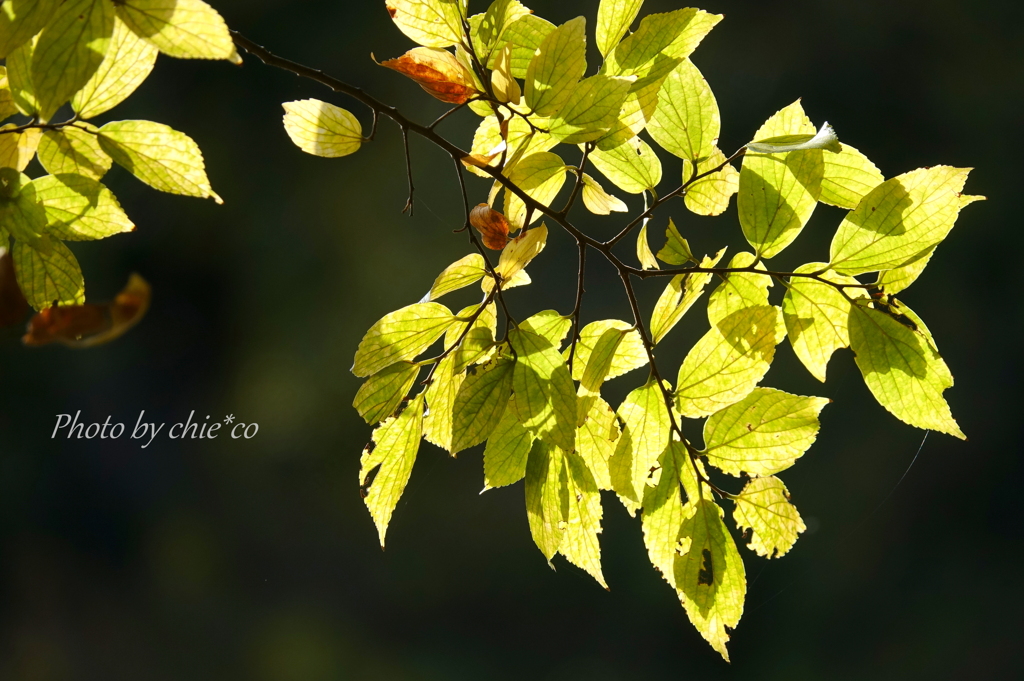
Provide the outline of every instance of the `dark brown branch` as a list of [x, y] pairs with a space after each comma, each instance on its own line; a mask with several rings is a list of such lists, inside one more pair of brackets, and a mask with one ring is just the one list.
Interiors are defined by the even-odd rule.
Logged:
[[414, 210], [414, 198], [415, 188], [413, 176], [413, 172], [408, 134], [408, 129], [403, 126], [402, 130], [405, 160], [407, 172], [408, 192], [408, 196], [407, 203], [401, 212], [407, 213], [412, 217]]

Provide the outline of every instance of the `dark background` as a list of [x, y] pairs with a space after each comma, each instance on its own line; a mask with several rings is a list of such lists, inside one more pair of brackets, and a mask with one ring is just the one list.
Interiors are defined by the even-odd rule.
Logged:
[[[358, 456], [371, 431], [349, 405], [359, 384], [347, 371], [361, 334], [383, 313], [417, 300], [444, 266], [467, 252], [451, 161], [417, 140], [414, 146], [419, 201], [413, 219], [399, 214], [405, 200], [400, 134], [384, 120], [376, 142], [340, 161], [305, 156], [290, 144], [281, 126], [280, 102], [318, 96], [369, 116], [353, 102], [247, 58], [244, 67], [161, 58], [153, 77], [106, 119], [151, 118], [189, 133], [204, 150], [212, 183], [227, 205], [156, 193], [116, 168], [108, 180], [139, 228], [134, 234], [73, 246], [85, 269], [91, 300], [110, 299], [134, 270], [154, 284], [154, 305], [142, 325], [114, 344], [87, 351], [22, 348], [19, 327], [0, 331], [0, 679], [234, 679], [316, 681], [334, 679], [1009, 679], [1024, 674], [1020, 447], [1021, 307], [1016, 282], [1022, 244], [1019, 204], [1024, 4], [994, 0], [872, 0], [760, 2], [717, 0], [704, 8], [727, 15], [693, 57], [715, 90], [723, 115], [722, 148], [729, 154], [767, 118], [799, 96], [816, 125], [827, 118], [845, 141], [867, 153], [888, 177], [934, 163], [977, 167], [966, 188], [990, 200], [970, 206], [919, 282], [902, 297], [928, 322], [958, 383], [946, 394], [969, 442], [934, 433], [894, 493], [924, 434], [898, 422], [870, 398], [847, 350], [836, 354], [825, 386], [811, 379], [784, 342], [766, 384], [832, 398], [817, 444], [783, 477], [810, 528], [785, 559], [767, 562], [744, 550], [750, 584], [745, 615], [731, 642], [731, 667], [704, 643], [644, 553], [639, 525], [608, 495], [602, 547], [610, 594], [560, 558], [553, 573], [530, 540], [520, 485], [478, 496], [483, 478], [478, 450], [454, 459], [425, 444], [382, 551], [357, 491]], [[282, 54], [351, 80], [427, 122], [444, 106], [369, 59], [395, 56], [412, 46], [391, 24], [381, 1], [223, 0], [215, 3], [233, 27]], [[196, 413], [260, 424], [255, 440], [157, 441], [145, 451], [126, 437], [114, 442], [50, 440], [56, 415], [81, 410], [84, 420], [133, 422], [144, 408], [148, 420], [171, 424]], [[554, 231], [546, 253], [530, 268], [536, 285], [508, 294], [516, 316], [551, 307], [568, 312], [574, 292], [575, 255], [569, 238]], [[676, 203], [652, 225], [656, 248], [668, 214], [698, 252], [743, 245], [733, 207], [720, 219], [694, 217]], [[827, 244], [843, 213], [821, 206], [799, 241], [773, 262], [782, 268], [827, 257]], [[629, 313], [610, 270], [594, 265], [585, 321]], [[670, 375], [704, 327], [692, 320], [666, 341], [662, 361]], [[531, 6], [555, 23], [596, 11], [596, 2], [544, 1]], [[467, 112], [443, 130], [467, 146], [477, 119]], [[610, 235], [619, 222], [580, 214], [578, 223], [596, 235]], [[643, 379], [638, 371], [608, 386], [613, 401]], [[680, 171], [662, 152], [668, 188]], [[474, 179], [472, 200], [484, 200], [487, 184]], [[647, 310], [658, 293], [656, 284], [643, 290]], [[677, 7], [649, 0], [644, 13]]]

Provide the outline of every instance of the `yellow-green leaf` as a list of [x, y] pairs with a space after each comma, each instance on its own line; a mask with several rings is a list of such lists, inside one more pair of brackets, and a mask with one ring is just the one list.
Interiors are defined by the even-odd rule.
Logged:
[[29, 41], [43, 29], [50, 21], [57, 8], [62, 4], [62, 0], [6, 0], [0, 6], [0, 58], [8, 57], [12, 52]]
[[441, 360], [432, 378], [432, 382], [424, 392], [426, 407], [423, 425], [423, 436], [429, 442], [455, 455], [456, 451], [453, 447], [454, 429], [454, 406], [455, 400], [466, 378], [466, 372], [455, 372], [456, 357], [452, 353]]
[[668, 446], [671, 438], [671, 421], [663, 392], [653, 376], [645, 385], [632, 391], [618, 409], [618, 415], [624, 425], [614, 453], [609, 463], [612, 487], [619, 495], [638, 503], [643, 500], [644, 490], [659, 459]]
[[672, 265], [683, 265], [691, 261], [696, 262], [696, 258], [694, 257], [686, 239], [682, 237], [675, 225], [673, 220], [669, 217], [669, 222], [666, 231], [666, 243], [658, 253], [657, 256], [662, 261]]
[[403, 361], [391, 365], [379, 371], [366, 380], [357, 392], [353, 402], [354, 407], [367, 423], [373, 424], [381, 421], [393, 415], [402, 401], [412, 388], [420, 371], [420, 367], [414, 363]]
[[226, 24], [218, 12], [201, 0], [119, 0], [116, 4], [118, 17], [135, 33], [152, 44], [168, 56], [187, 59], [223, 59], [240, 62]]
[[492, 302], [477, 316], [468, 332], [463, 335], [468, 319], [472, 317], [480, 305], [472, 305], [460, 311], [456, 317], [467, 321], [458, 321], [447, 329], [445, 335], [444, 346], [446, 350], [461, 338], [459, 348], [452, 353], [456, 356], [454, 373], [461, 373], [468, 366], [486, 361], [493, 355], [495, 347], [495, 336], [497, 325], [496, 305]]
[[512, 408], [506, 408], [499, 421], [489, 436], [484, 452], [484, 475], [485, 483], [484, 490], [510, 485], [522, 479], [526, 475], [527, 460], [535, 437], [520, 423]]
[[721, 127], [721, 122], [717, 101], [703, 76], [690, 60], [685, 59], [666, 78], [659, 93], [657, 106], [647, 128], [652, 138], [666, 150], [678, 157], [694, 162], [706, 159], [715, 151]]
[[28, 116], [38, 116], [40, 108], [32, 78], [32, 63], [35, 46], [39, 39], [38, 35], [10, 53], [6, 60], [8, 83], [13, 101], [19, 112]]
[[618, 44], [636, 18], [644, 0], [601, 0], [598, 10], [596, 26], [596, 44], [602, 56], [607, 56]]
[[[650, 326], [653, 342], [658, 343], [669, 333], [702, 294], [705, 287], [713, 275], [709, 273], [692, 272], [677, 275], [672, 278], [659, 298], [652, 313]], [[705, 256], [700, 265], [703, 268], [715, 267], [724, 254], [724, 248], [713, 257]]]
[[632, 84], [633, 78], [596, 75], [579, 82], [573, 89], [567, 100], [551, 123], [548, 129], [553, 138], [565, 144], [578, 144], [596, 140], [606, 134], [616, 122], [620, 110]]
[[696, 175], [692, 170], [693, 166], [685, 160], [683, 164], [683, 182], [723, 166], [722, 168], [696, 180], [687, 188], [683, 198], [686, 206], [693, 213], [706, 216], [717, 216], [727, 210], [731, 197], [739, 191], [740, 175], [731, 164], [723, 165], [727, 159], [722, 152], [715, 148], [707, 159], [698, 162]]
[[572, 370], [573, 380], [581, 380], [597, 343], [603, 334], [611, 327], [626, 333], [617, 347], [611, 365], [607, 373], [606, 380], [610, 380], [647, 364], [649, 360], [639, 333], [631, 324], [620, 320], [609, 319], [592, 322], [584, 327], [580, 332], [580, 337], [577, 343]]
[[564, 316], [554, 310], [545, 310], [535, 314], [520, 323], [520, 328], [544, 337], [557, 349], [560, 349], [572, 325], [572, 317]]
[[[513, 77], [523, 79], [527, 77], [528, 71], [537, 50], [542, 44], [546, 37], [552, 33], [556, 28], [553, 24], [532, 14], [527, 14], [509, 23], [502, 32], [496, 44], [501, 45], [510, 44], [512, 48], [510, 63], [510, 70]], [[488, 68], [493, 68], [497, 53], [491, 54], [491, 59], [488, 64]]]
[[559, 551], [566, 559], [592, 576], [603, 588], [608, 589], [602, 572], [599, 540], [597, 535], [601, 533], [602, 508], [600, 493], [593, 475], [580, 455], [572, 451], [564, 453], [566, 469], [568, 507], [564, 536], [559, 546]]
[[14, 102], [13, 95], [11, 91], [6, 67], [0, 66], [0, 121], [4, 120], [18, 112], [17, 106]]
[[611, 368], [618, 347], [627, 332], [614, 328], [608, 328], [598, 340], [586, 364], [578, 392], [578, 407], [577, 426], [582, 426], [589, 415], [591, 409], [600, 396], [600, 390]]
[[423, 398], [421, 394], [413, 399], [397, 417], [390, 418], [374, 431], [372, 444], [366, 447], [361, 458], [361, 466], [359, 474], [360, 487], [366, 505], [377, 528], [382, 548], [384, 547], [385, 537], [393, 512], [409, 480], [416, 458], [422, 433], [423, 409]]
[[577, 408], [576, 393], [564, 359], [547, 339], [537, 334], [520, 328], [509, 331], [509, 341], [516, 354], [515, 369], [513, 373], [513, 389], [515, 394], [512, 406], [520, 421], [537, 437], [558, 446], [567, 451], [574, 449]]
[[47, 234], [61, 240], [78, 241], [102, 239], [116, 234], [134, 231], [135, 226], [122, 209], [113, 193], [100, 182], [84, 176], [72, 174], [45, 175], [36, 179], [23, 191], [32, 191], [35, 201], [44, 207], [47, 220]]
[[447, 307], [438, 303], [430, 302], [411, 305], [389, 313], [373, 325], [360, 342], [352, 369], [353, 374], [360, 377], [369, 376], [396, 362], [413, 359], [428, 348], [444, 334], [447, 328], [455, 322], [455, 318]]
[[596, 397], [587, 418], [577, 431], [577, 450], [594, 476], [599, 489], [608, 490], [612, 489], [609, 467], [609, 462], [613, 454], [620, 435], [620, 429], [616, 414], [609, 404], [600, 397]]
[[574, 87], [586, 71], [586, 52], [585, 17], [577, 17], [558, 27], [542, 40], [527, 70], [525, 81], [525, 104], [532, 112], [542, 116], [552, 116], [560, 111], [572, 94]]
[[426, 296], [419, 302], [429, 302], [449, 293], [471, 285], [480, 280], [486, 273], [484, 258], [477, 252], [466, 256], [451, 264], [438, 275]]
[[407, 36], [420, 45], [428, 47], [441, 48], [449, 47], [460, 43], [464, 34], [462, 21], [466, 14], [466, 0], [386, 0], [386, 7], [397, 27]]
[[[508, 174], [509, 180], [540, 204], [549, 207], [561, 189], [565, 181], [566, 173], [565, 164], [559, 156], [550, 152], [537, 152], [525, 157], [516, 164]], [[529, 210], [523, 200], [518, 196], [510, 192], [506, 192], [504, 210], [505, 216], [512, 228], [522, 228], [525, 224], [529, 212], [531, 224], [544, 215], [539, 210]]]
[[638, 234], [636, 247], [637, 253], [637, 257], [641, 265], [641, 268], [645, 270], [650, 269], [660, 269], [657, 261], [653, 253], [650, 248], [647, 233], [647, 223], [646, 220]]
[[612, 75], [637, 75], [641, 80], [636, 84], [640, 85], [647, 79], [656, 80], [664, 77], [683, 59], [688, 57], [715, 25], [722, 19], [722, 15], [713, 15], [699, 9], [685, 8], [661, 14], [653, 14], [644, 18], [636, 31], [624, 39], [606, 57], [602, 72]]
[[[495, 115], [488, 115], [481, 121], [476, 131], [470, 153], [477, 157], [496, 157], [491, 163], [496, 166], [503, 151], [505, 155], [505, 167], [513, 167], [520, 159], [537, 152], [547, 151], [559, 143], [547, 133], [539, 132], [530, 127], [530, 123], [520, 116], [504, 119], [500, 125]], [[469, 171], [481, 177], [490, 178], [489, 174], [477, 167], [468, 164]], [[507, 126], [507, 135], [503, 139], [502, 126]], [[506, 116], [512, 116], [511, 112], [506, 112]]]
[[60, 241], [46, 239], [46, 249], [37, 249], [25, 241], [17, 240], [11, 252], [18, 284], [25, 298], [34, 309], [41, 310], [56, 305], [81, 305], [85, 303], [84, 278], [77, 260], [68, 248]]
[[67, 126], [60, 129], [44, 131], [39, 141], [38, 158], [44, 169], [52, 175], [71, 173], [85, 176], [97, 180], [102, 179], [114, 162], [100, 145], [97, 128], [86, 122], [80, 122], [72, 126]]
[[506, 29], [519, 19], [530, 14], [530, 10], [525, 7], [517, 0], [494, 0], [485, 12], [468, 18], [471, 29], [470, 35], [476, 54], [488, 68], [495, 68], [489, 65], [489, 61], [492, 51], [502, 48], [511, 41], [502, 39]]
[[564, 458], [558, 448], [537, 440], [530, 451], [526, 469], [525, 493], [528, 519], [532, 536], [537, 546], [549, 562], [557, 552], [563, 540], [568, 509], [567, 473], [565, 469]]
[[645, 488], [642, 507], [642, 527], [645, 545], [652, 564], [670, 585], [675, 588], [675, 563], [679, 556], [678, 550], [680, 546], [679, 539], [685, 512], [680, 487], [679, 467], [689, 465], [685, 458], [687, 454], [681, 444], [673, 442], [663, 453], [659, 461], [661, 468], [657, 486]]
[[884, 181], [884, 177], [875, 165], [862, 153], [849, 145], [844, 144], [840, 153], [823, 154], [824, 169], [819, 200], [824, 203], [848, 209], [855, 209], [862, 198]]
[[[710, 295], [708, 307], [708, 319], [712, 326], [733, 313], [752, 306], [768, 304], [768, 290], [773, 284], [771, 276], [748, 272], [731, 272], [722, 277], [722, 282]], [[757, 258], [749, 252], [740, 252], [733, 257], [729, 264], [729, 269], [739, 269], [753, 266]], [[764, 269], [763, 264], [758, 263], [755, 269]]]
[[733, 514], [738, 529], [751, 531], [748, 546], [758, 554], [767, 558], [781, 557], [789, 551], [806, 527], [796, 508], [790, 501], [789, 493], [782, 481], [774, 477], [763, 477], [750, 480], [739, 495], [733, 499], [736, 505]]
[[314, 99], [283, 103], [285, 111], [284, 126], [286, 131], [293, 143], [305, 152], [317, 156], [332, 158], [342, 157], [356, 152], [364, 141], [361, 126], [357, 118], [346, 110], [329, 103]]
[[[42, 137], [42, 131], [37, 128], [30, 128], [20, 132], [0, 132], [0, 167], [13, 168], [19, 171], [23, 171], [35, 156]], [[0, 127], [0, 131], [13, 128], [13, 124], [9, 124]]]
[[115, 19], [109, 47], [99, 67], [89, 80], [73, 97], [72, 105], [80, 118], [88, 119], [108, 111], [131, 95], [151, 73], [156, 61], [158, 49], [136, 35], [121, 19]]
[[451, 450], [453, 454], [478, 444], [491, 436], [506, 410], [512, 388], [514, 361], [499, 357], [486, 364], [470, 369], [454, 400], [452, 445]]
[[612, 212], [628, 212], [628, 206], [618, 198], [606, 192], [601, 185], [588, 174], [583, 173], [583, 180], [582, 197], [585, 207], [591, 212], [598, 215], [608, 215]]
[[590, 159], [596, 168], [615, 185], [628, 193], [639, 194], [649, 189], [654, 189], [660, 181], [662, 176], [661, 162], [649, 145], [638, 137], [623, 140], [612, 140], [608, 142], [609, 147], [605, 148], [603, 141], [591, 154]]
[[98, 137], [101, 147], [114, 161], [126, 169], [143, 182], [160, 191], [204, 198], [211, 197], [219, 203], [223, 203], [211, 187], [205, 171], [205, 164], [199, 147], [190, 137], [165, 125], [149, 121], [128, 120], [109, 123], [100, 128]]
[[[509, 282], [527, 266], [543, 249], [546, 244], [548, 231], [545, 225], [541, 224], [522, 233], [510, 242], [502, 251], [498, 264], [495, 268], [495, 272], [500, 276], [503, 282]], [[489, 277], [481, 281], [484, 291], [488, 293], [493, 286], [493, 279]]]

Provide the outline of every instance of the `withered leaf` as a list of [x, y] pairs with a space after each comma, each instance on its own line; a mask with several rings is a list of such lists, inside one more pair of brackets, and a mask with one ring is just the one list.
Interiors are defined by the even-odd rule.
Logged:
[[507, 245], [508, 241], [509, 224], [503, 214], [494, 210], [486, 203], [481, 203], [472, 209], [470, 216], [470, 224], [482, 234], [484, 246], [493, 250], [501, 250]]
[[381, 62], [381, 66], [397, 71], [415, 81], [430, 95], [442, 101], [454, 104], [462, 104], [478, 93], [471, 75], [463, 65], [459, 63], [453, 54], [447, 50], [425, 47], [418, 47], [410, 50], [400, 57]]
[[0, 327], [18, 323], [23, 321], [29, 310], [29, 306], [17, 284], [11, 254], [0, 247], [0, 300]]
[[40, 346], [56, 342], [71, 347], [82, 348], [91, 347], [109, 342], [119, 337], [140, 321], [148, 309], [151, 296], [151, 287], [140, 275], [132, 274], [126, 286], [111, 303], [55, 307], [45, 309], [33, 316], [29, 322], [27, 332], [22, 340], [25, 345]]

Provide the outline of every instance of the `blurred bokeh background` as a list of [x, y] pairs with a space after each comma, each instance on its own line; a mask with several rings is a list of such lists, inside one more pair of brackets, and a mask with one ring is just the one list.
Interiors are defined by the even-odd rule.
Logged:
[[[21, 348], [19, 327], [0, 332], [0, 678], [21, 681], [78, 679], [316, 681], [343, 679], [1006, 679], [1024, 676], [1021, 458], [1020, 137], [1024, 108], [1024, 4], [1007, 0], [714, 0], [704, 8], [727, 16], [693, 56], [717, 95], [723, 115], [722, 149], [735, 150], [772, 113], [799, 97], [816, 124], [826, 119], [889, 176], [934, 163], [976, 167], [967, 190], [990, 198], [967, 209], [923, 276], [903, 297], [928, 322], [958, 383], [946, 394], [969, 442], [931, 434], [913, 468], [892, 492], [918, 449], [923, 434], [898, 422], [871, 399], [847, 350], [834, 357], [825, 386], [811, 379], [784, 342], [766, 384], [831, 399], [817, 444], [783, 477], [810, 528], [786, 558], [768, 563], [746, 551], [749, 597], [727, 666], [700, 638], [644, 553], [639, 524], [606, 496], [603, 556], [611, 593], [559, 558], [553, 573], [529, 539], [521, 486], [478, 494], [483, 482], [478, 450], [453, 459], [425, 444], [382, 551], [357, 490], [358, 455], [371, 432], [349, 405], [359, 382], [347, 371], [360, 336], [381, 314], [419, 299], [439, 270], [468, 251], [452, 168], [445, 156], [414, 140], [418, 200], [414, 217], [403, 216], [405, 182], [400, 134], [385, 120], [375, 142], [345, 160], [311, 158], [293, 147], [282, 130], [280, 102], [314, 96], [369, 117], [354, 103], [247, 57], [244, 67], [161, 58], [151, 79], [106, 118], [148, 118], [169, 124], [198, 140], [224, 205], [156, 193], [116, 168], [108, 178], [139, 230], [104, 242], [76, 244], [92, 300], [109, 300], [136, 270], [154, 286], [153, 307], [142, 324], [116, 343], [88, 351]], [[281, 54], [336, 74], [429, 122], [444, 106], [369, 59], [396, 56], [412, 45], [393, 27], [380, 0], [217, 0], [230, 25]], [[115, 442], [50, 440], [57, 414], [80, 411], [87, 420], [179, 422], [191, 413], [260, 424], [254, 440]], [[536, 285], [508, 295], [518, 316], [546, 308], [571, 310], [575, 257], [571, 240], [555, 232], [546, 252], [530, 269]], [[670, 214], [696, 251], [743, 247], [734, 207], [722, 218], [696, 218], [677, 205], [655, 221], [657, 235]], [[780, 268], [823, 258], [842, 212], [822, 206], [798, 242], [777, 259]], [[618, 285], [594, 259], [584, 319], [629, 315]], [[596, 2], [536, 0], [532, 9], [556, 23], [596, 12]], [[702, 328], [692, 322], [666, 340], [662, 361], [671, 373]], [[443, 129], [467, 146], [477, 119], [466, 111]], [[596, 234], [612, 234], [617, 221], [580, 214], [578, 223]], [[642, 379], [638, 371], [607, 386], [614, 401]], [[680, 171], [664, 154], [667, 187]], [[484, 200], [488, 184], [472, 181], [473, 200]], [[648, 0], [644, 13], [680, 5]], [[648, 307], [659, 292], [654, 283], [642, 293]]]

